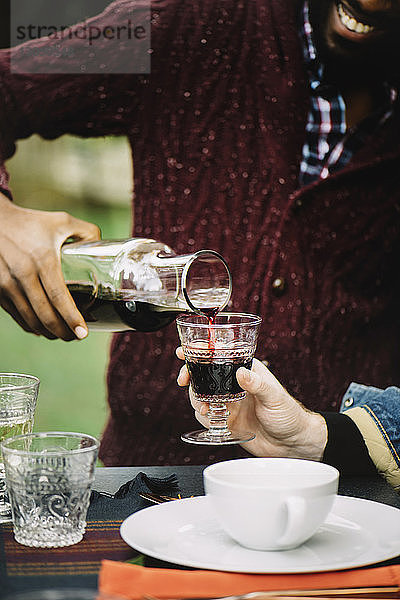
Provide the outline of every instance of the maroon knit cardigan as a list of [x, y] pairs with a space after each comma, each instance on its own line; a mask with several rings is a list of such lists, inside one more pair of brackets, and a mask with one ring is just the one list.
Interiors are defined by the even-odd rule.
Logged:
[[[182, 0], [154, 0], [152, 4], [152, 67], [150, 76], [121, 75], [19, 76], [8, 73], [8, 52], [1, 52], [0, 134], [2, 159], [12, 156], [15, 140], [36, 132], [49, 139], [67, 132], [84, 136], [121, 134], [129, 137], [134, 160], [134, 235], [162, 240], [181, 254], [205, 247], [220, 251], [232, 269], [234, 288], [230, 309], [258, 313], [264, 318], [257, 353], [294, 396], [313, 409], [334, 409], [351, 380], [382, 387], [400, 383], [399, 262], [400, 159], [398, 107], [379, 132], [371, 136], [345, 169], [329, 178], [298, 189], [298, 175], [308, 104], [308, 93], [297, 29], [295, 0], [203, 0], [189, 3]], [[195, 448], [180, 441], [179, 434], [197, 427], [184, 390], [178, 389], [175, 381], [179, 366], [173, 350], [178, 345], [175, 324], [153, 334], [123, 333], [114, 336], [108, 375], [110, 418], [102, 439], [101, 455], [106, 465], [204, 463], [240, 455], [240, 448]], [[99, 19], [111, 26], [124, 21], [131, 6], [130, 0], [116, 0]], [[3, 169], [0, 175], [1, 188], [7, 192], [7, 176]], [[22, 65], [26, 56], [17, 50], [16, 60]], [[39, 41], [36, 46], [55, 42]]]

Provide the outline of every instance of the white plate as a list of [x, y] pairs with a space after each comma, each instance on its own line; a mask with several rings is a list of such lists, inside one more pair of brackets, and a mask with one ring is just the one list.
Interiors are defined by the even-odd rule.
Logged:
[[125, 542], [141, 553], [174, 564], [204, 569], [252, 573], [296, 573], [326, 571], [353, 568], [372, 564], [392, 558], [400, 554], [400, 510], [391, 506], [352, 497], [338, 496], [328, 518], [311, 539], [296, 549], [276, 552], [250, 550], [239, 545], [223, 532], [206, 497], [202, 496], [174, 501], [144, 509], [131, 515], [122, 523], [120, 533]]

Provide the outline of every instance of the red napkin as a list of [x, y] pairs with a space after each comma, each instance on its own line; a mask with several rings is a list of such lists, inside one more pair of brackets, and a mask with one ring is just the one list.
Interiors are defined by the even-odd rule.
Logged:
[[197, 597], [212, 598], [257, 591], [297, 589], [326, 589], [342, 587], [395, 586], [400, 584], [400, 565], [375, 568], [305, 574], [259, 575], [198, 570], [193, 571], [156, 568], [149, 568], [112, 561], [104, 560], [99, 575], [99, 590], [104, 593], [115, 594], [130, 600], [138, 600], [148, 595], [158, 599], [173, 598], [193, 598]]

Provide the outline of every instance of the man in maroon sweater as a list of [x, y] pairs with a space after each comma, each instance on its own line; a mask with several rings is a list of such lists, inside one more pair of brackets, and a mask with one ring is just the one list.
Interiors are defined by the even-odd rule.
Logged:
[[[84, 136], [125, 135], [130, 139], [135, 166], [134, 236], [157, 238], [182, 253], [205, 247], [220, 251], [232, 269], [234, 288], [230, 309], [258, 313], [264, 318], [257, 353], [292, 394], [311, 409], [335, 409], [350, 380], [382, 387], [400, 383], [399, 251], [400, 237], [400, 113], [397, 99], [399, 0], [310, 0], [310, 4], [292, 0], [216, 1], [152, 0], [152, 62], [150, 75], [24, 75], [25, 64], [44, 63], [42, 48], [51, 49], [58, 40], [47, 39], [30, 42], [31, 53], [17, 49], [12, 60], [19, 73], [10, 73], [8, 51], [0, 52], [0, 157], [4, 160], [13, 154], [15, 140], [37, 133], [50, 139], [67, 132]], [[196, 427], [185, 394], [176, 389], [175, 378], [179, 367], [174, 355], [177, 339], [174, 325], [154, 334], [125, 333], [114, 336], [108, 375], [110, 418], [102, 441], [101, 456], [106, 464], [201, 463], [240, 455], [244, 451], [188, 447], [178, 440], [181, 432]], [[99, 236], [96, 228], [64, 214], [32, 211], [12, 205], [4, 166], [0, 171], [2, 229], [0, 235], [0, 303], [24, 329], [50, 337], [83, 338], [88, 330], [63, 285], [58, 258], [60, 245], [70, 236], [89, 240]], [[129, 0], [116, 0], [92, 25], [116, 26], [124, 23], [133, 6]], [[80, 41], [70, 36], [69, 51]], [[119, 58], [109, 55], [110, 69]], [[74, 59], [74, 51], [67, 55], [72, 68]]]

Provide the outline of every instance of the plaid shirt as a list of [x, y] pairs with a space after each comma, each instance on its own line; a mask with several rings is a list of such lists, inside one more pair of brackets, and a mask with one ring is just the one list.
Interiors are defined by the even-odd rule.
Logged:
[[303, 19], [301, 23], [301, 34], [303, 45], [304, 57], [310, 84], [310, 107], [306, 129], [306, 135], [300, 168], [299, 183], [303, 186], [319, 179], [325, 179], [332, 173], [336, 172], [345, 166], [350, 160], [355, 152], [363, 146], [367, 137], [378, 127], [391, 116], [397, 92], [384, 84], [385, 101], [381, 106], [355, 128], [347, 129], [346, 120], [346, 108], [344, 100], [338, 89], [323, 80], [324, 74], [324, 65], [319, 62], [316, 50], [312, 37], [312, 29], [309, 17], [309, 8], [307, 0], [303, 8]]

